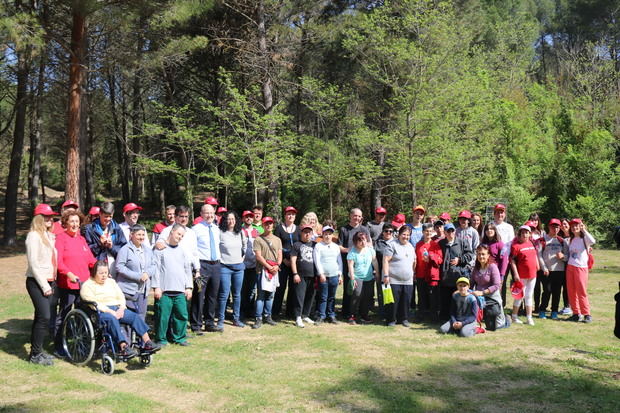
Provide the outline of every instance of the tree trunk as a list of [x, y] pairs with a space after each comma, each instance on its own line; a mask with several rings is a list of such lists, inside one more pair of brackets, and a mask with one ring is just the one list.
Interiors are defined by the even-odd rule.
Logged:
[[[142, 89], [141, 84], [141, 79], [142, 75], [141, 68], [141, 63], [144, 45], [144, 31], [146, 23], [146, 17], [140, 16], [138, 39], [137, 38], [136, 55], [132, 93], [132, 112], [131, 116], [132, 128], [132, 149], [135, 157], [141, 152], [141, 141], [138, 137], [141, 132], [141, 93]], [[133, 175], [132, 196], [132, 200], [136, 201], [142, 198], [143, 178], [136, 167], [132, 164]]]
[[30, 47], [28, 47], [22, 52], [17, 52], [17, 87], [15, 105], [15, 120], [13, 138], [13, 144], [7, 181], [5, 200], [4, 225], [4, 234], [3, 245], [8, 246], [13, 246], [16, 242], [16, 225], [19, 182], [23, 152], [25, 132], [27, 104], [27, 87], [29, 75], [30, 53]]
[[34, 102], [33, 119], [33, 126], [30, 132], [30, 149], [29, 172], [28, 180], [29, 184], [29, 199], [32, 209], [39, 203], [39, 188], [41, 165], [41, 129], [43, 121], [41, 108], [42, 104], [42, 99], [44, 84], [44, 75], [46, 63], [46, 56], [44, 50], [40, 56], [36, 98]]
[[125, 153], [123, 141], [121, 139], [121, 134], [116, 103], [117, 96], [116, 95], [116, 77], [114, 73], [115, 68], [113, 67], [108, 69], [107, 76], [109, 88], [110, 104], [110, 112], [111, 110], [115, 147], [116, 145], [119, 179], [121, 183], [122, 193], [122, 197], [125, 201], [130, 198], [129, 185], [128, 180], [124, 179], [123, 180], [122, 171], [126, 170], [124, 168], [125, 163], [124, 154]]
[[126, 96], [123, 79], [120, 80], [121, 107], [121, 120], [120, 129], [121, 133], [120, 137], [121, 143], [119, 150], [122, 150], [124, 161], [123, 167], [124, 175], [120, 178], [125, 182], [127, 182], [127, 196], [124, 200], [124, 202], [131, 202], [131, 196], [129, 184], [132, 181], [132, 172], [131, 167], [132, 161], [132, 157], [129, 152], [127, 138], [127, 117], [128, 119]]
[[80, 194], [80, 137], [82, 118], [81, 107], [83, 75], [83, 68], [85, 25], [86, 20], [84, 15], [79, 9], [79, 5], [74, 5], [73, 12], [72, 32], [71, 39], [71, 57], [69, 87], [70, 91], [69, 100], [68, 125], [68, 143], [66, 163], [66, 172], [65, 199], [79, 200]]

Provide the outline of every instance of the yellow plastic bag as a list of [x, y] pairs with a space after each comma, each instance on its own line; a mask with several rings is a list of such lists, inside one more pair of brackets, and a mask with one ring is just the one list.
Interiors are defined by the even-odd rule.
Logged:
[[390, 285], [388, 284], [389, 285], [382, 284], [383, 301], [384, 305], [393, 304], [394, 302], [394, 298], [392, 290]]

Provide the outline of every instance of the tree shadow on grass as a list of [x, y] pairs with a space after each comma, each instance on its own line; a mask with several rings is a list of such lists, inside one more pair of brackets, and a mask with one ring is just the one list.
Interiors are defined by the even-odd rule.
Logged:
[[18, 403], [16, 404], [0, 405], [0, 413], [11, 413], [15, 412], [26, 413], [42, 412], [47, 410], [36, 407], [32, 407], [25, 403]]
[[5, 331], [6, 333], [5, 337], [0, 337], [0, 351], [14, 356], [20, 359], [27, 360], [28, 358], [28, 354], [24, 347], [25, 343], [29, 343], [30, 337], [30, 331], [32, 323], [32, 319], [11, 319], [0, 323], [0, 332]]
[[542, 366], [530, 365], [512, 366], [499, 361], [490, 362], [458, 361], [459, 354], [455, 354], [453, 361], [438, 362], [432, 366], [413, 371], [392, 371], [375, 367], [367, 367], [355, 372], [347, 378], [315, 394], [315, 400], [325, 408], [355, 412], [500, 412], [583, 412], [587, 411], [606, 412], [616, 412], [620, 401], [618, 385], [571, 372], [559, 372], [548, 371]]

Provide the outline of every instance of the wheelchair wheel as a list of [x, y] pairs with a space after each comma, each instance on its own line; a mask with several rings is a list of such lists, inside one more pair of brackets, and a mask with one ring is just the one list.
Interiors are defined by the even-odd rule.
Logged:
[[149, 366], [152, 362], [152, 354], [145, 354], [147, 355], [142, 355], [140, 356], [140, 360], [141, 364], [145, 366]]
[[102, 373], [108, 375], [112, 375], [114, 372], [115, 368], [115, 364], [114, 360], [111, 356], [107, 354], [103, 354], [102, 356], [101, 363], [101, 367]]
[[89, 362], [93, 355], [95, 348], [95, 335], [92, 322], [86, 313], [79, 309], [73, 309], [68, 314], [63, 323], [63, 347], [71, 362], [77, 365], [83, 365]]

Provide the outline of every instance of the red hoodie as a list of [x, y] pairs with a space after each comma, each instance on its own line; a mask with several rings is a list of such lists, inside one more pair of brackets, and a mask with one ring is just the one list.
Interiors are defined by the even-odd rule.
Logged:
[[[424, 240], [420, 240], [416, 245], [416, 278], [423, 279], [431, 286], [435, 286], [438, 285], [440, 278], [440, 267], [443, 260], [443, 253], [437, 241], [431, 241], [425, 244]], [[424, 257], [428, 253], [429, 262], [425, 262]]]

